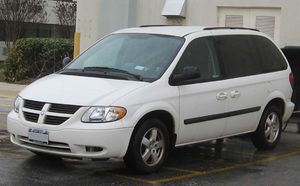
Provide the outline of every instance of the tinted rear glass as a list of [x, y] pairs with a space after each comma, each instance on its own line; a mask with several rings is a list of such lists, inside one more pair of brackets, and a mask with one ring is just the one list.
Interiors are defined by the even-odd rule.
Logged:
[[216, 46], [218, 53], [219, 58], [223, 63], [225, 67], [225, 70], [227, 78], [232, 78], [244, 76], [257, 74], [262, 73], [262, 69], [260, 63], [260, 59], [258, 55], [253, 42], [249, 36], [235, 35], [228, 35], [224, 36], [219, 36], [215, 37], [216, 39]]
[[251, 36], [254, 40], [256, 46], [254, 47], [258, 50], [258, 54], [260, 55], [263, 72], [270, 72], [282, 70], [287, 69], [287, 65], [285, 60], [282, 54], [279, 50], [271, 41], [266, 38], [257, 36]]
[[248, 35], [228, 35], [224, 36], [215, 36], [216, 46], [218, 53], [219, 60], [223, 62], [227, 78], [233, 78], [264, 73], [268, 72], [272, 72], [286, 69], [287, 65], [282, 55], [275, 45], [268, 39], [260, 36]]

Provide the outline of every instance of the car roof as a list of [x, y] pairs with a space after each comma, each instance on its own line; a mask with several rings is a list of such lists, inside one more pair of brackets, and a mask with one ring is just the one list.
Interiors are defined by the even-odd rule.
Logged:
[[236, 31], [259, 31], [254, 29], [248, 28], [243, 28], [223, 27], [216, 27], [188, 26], [179, 26], [159, 25], [146, 25], [144, 26], [124, 29], [114, 32], [115, 33], [141, 33], [154, 34], [169, 35], [174, 36], [183, 37], [192, 33], [199, 32], [207, 30], [221, 30], [225, 31], [227, 30], [229, 31], [233, 29]]
[[117, 31], [117, 32], [114, 33], [144, 33], [153, 34], [170, 35], [174, 36], [183, 37], [188, 34], [195, 32], [201, 31], [205, 28], [204, 27], [196, 26], [141, 26], [143, 27], [129, 28]]

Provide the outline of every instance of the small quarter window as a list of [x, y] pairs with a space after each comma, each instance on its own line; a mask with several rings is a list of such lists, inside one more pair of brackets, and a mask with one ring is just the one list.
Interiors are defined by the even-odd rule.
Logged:
[[285, 60], [283, 56], [279, 50], [269, 39], [259, 36], [254, 36], [255, 48], [257, 48], [261, 61], [263, 72], [270, 72], [282, 70], [287, 69], [287, 65]]

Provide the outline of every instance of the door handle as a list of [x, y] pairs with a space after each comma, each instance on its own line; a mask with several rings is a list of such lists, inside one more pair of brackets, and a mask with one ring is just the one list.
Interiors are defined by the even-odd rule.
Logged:
[[222, 101], [222, 100], [226, 100], [228, 98], [228, 94], [225, 92], [221, 92], [219, 93], [218, 93], [216, 97], [218, 101], [219, 100]]
[[240, 91], [236, 90], [230, 92], [230, 97], [232, 98], [236, 98], [240, 97], [241, 93], [240, 95]]

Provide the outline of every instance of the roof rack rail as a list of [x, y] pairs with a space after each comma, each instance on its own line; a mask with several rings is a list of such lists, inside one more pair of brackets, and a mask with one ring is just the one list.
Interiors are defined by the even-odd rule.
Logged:
[[240, 27], [207, 27], [202, 30], [214, 30], [229, 29], [236, 29], [247, 30], [258, 31], [259, 33], [259, 30], [257, 29], [252, 28]]
[[141, 25], [138, 27], [158, 27], [171, 26], [180, 26], [178, 25]]

